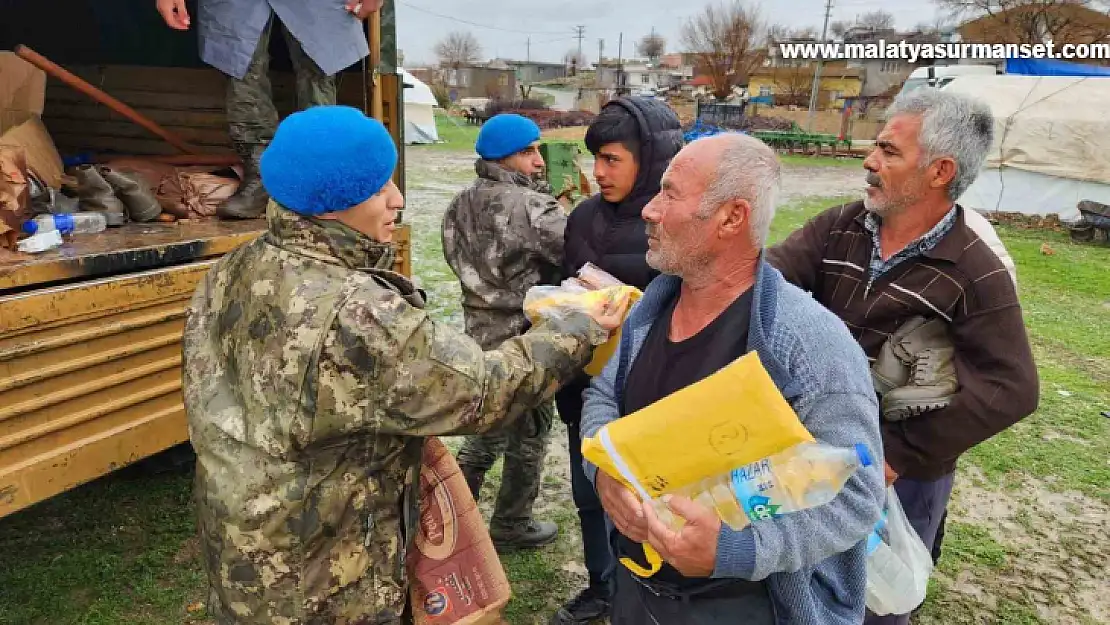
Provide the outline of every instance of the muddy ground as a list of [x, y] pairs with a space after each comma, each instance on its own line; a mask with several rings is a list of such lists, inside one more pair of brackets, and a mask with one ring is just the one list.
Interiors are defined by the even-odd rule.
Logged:
[[[1030, 623], [1077, 624], [1110, 623], [1110, 586], [1107, 574], [1110, 552], [1107, 529], [1110, 510], [1104, 501], [1076, 492], [1061, 493], [1034, 478], [1008, 487], [989, 481], [970, 461], [960, 471], [950, 513], [945, 557], [934, 576], [929, 599], [914, 619], [915, 624], [988, 623]], [[451, 197], [473, 179], [472, 158], [464, 153], [415, 149], [408, 152], [408, 191], [405, 217], [414, 227], [416, 273], [432, 297], [434, 315], [461, 324], [458, 287], [443, 260], [439, 239], [439, 222]], [[561, 521], [563, 535], [550, 552], [564, 578], [551, 582], [568, 594], [586, 580], [570, 489], [566, 431], [560, 422], [552, 435], [543, 490], [536, 506], [540, 517]], [[862, 168], [784, 166], [782, 211], [788, 211], [814, 197], [859, 196], [863, 187]], [[483, 496], [482, 508], [489, 517], [493, 488]], [[550, 609], [558, 593], [549, 602], [539, 602], [538, 610]], [[544, 622], [544, 614], [534, 614], [535, 622]]]

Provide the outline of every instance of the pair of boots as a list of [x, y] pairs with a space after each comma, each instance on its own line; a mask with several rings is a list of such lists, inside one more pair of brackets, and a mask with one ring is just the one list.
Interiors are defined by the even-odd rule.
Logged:
[[240, 144], [236, 146], [236, 150], [242, 160], [244, 173], [243, 178], [236, 192], [223, 204], [217, 208], [217, 216], [223, 219], [252, 219], [260, 217], [264, 212], [270, 198], [262, 183], [260, 176], [260, 161], [262, 154], [267, 147], [266, 143], [256, 145]]
[[153, 192], [139, 178], [130, 176], [103, 166], [82, 165], [76, 168], [74, 175], [78, 182], [79, 210], [100, 212], [106, 215], [110, 226], [118, 226], [129, 220], [141, 223], [154, 221], [162, 212], [161, 206]]
[[[554, 541], [558, 533], [558, 526], [554, 523], [531, 519], [520, 527], [508, 528], [499, 527], [491, 523], [490, 532], [492, 542], [498, 550], [509, 551], [517, 549], [527, 549], [540, 547]], [[476, 503], [479, 501], [481, 488], [484, 482], [485, 474], [469, 467], [460, 467], [470, 491]]]
[[940, 319], [927, 320], [922, 317], [914, 317], [901, 326], [882, 347], [872, 369], [872, 376], [875, 389], [881, 396], [883, 417], [891, 421], [898, 421], [917, 416], [949, 405], [958, 385], [954, 361], [954, 349], [948, 336], [945, 323]]

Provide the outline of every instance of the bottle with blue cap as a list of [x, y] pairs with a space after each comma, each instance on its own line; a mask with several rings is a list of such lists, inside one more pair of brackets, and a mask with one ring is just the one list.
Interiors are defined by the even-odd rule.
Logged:
[[[860, 443], [846, 449], [818, 442], [797, 445], [724, 474], [683, 487], [675, 492], [716, 511], [723, 522], [738, 531], [752, 523], [826, 504], [837, 496], [847, 481], [859, 468], [872, 466], [873, 459], [866, 445]], [[660, 519], [676, 530], [682, 526], [683, 520], [675, 515], [660, 500], [654, 500], [653, 506]]]
[[49, 232], [55, 230], [64, 235], [77, 234], [91, 234], [103, 231], [107, 228], [107, 218], [103, 213], [87, 211], [68, 214], [45, 214], [37, 216], [23, 224], [23, 231], [30, 235], [34, 235]]

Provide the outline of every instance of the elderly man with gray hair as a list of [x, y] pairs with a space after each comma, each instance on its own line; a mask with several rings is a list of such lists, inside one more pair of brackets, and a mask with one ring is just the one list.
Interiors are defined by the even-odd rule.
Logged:
[[[956, 202], [977, 177], [992, 143], [994, 121], [988, 106], [966, 97], [927, 87], [898, 97], [886, 114], [888, 119], [864, 165], [868, 173], [866, 199], [826, 210], [768, 252], [768, 258], [785, 276], [843, 319], [871, 361], [877, 391], [884, 394], [882, 427], [887, 483], [893, 485], [908, 518], [927, 547], [932, 548], [952, 490], [957, 461], [962, 454], [1036, 411], [1040, 386], [1015, 287], [1007, 268], [978, 232], [973, 215]], [[910, 615], [870, 617], [867, 624], [906, 624]]]
[[626, 322], [617, 353], [584, 393], [582, 436], [593, 436], [604, 426], [703, 379], [753, 350], [814, 439], [846, 449], [861, 442], [871, 450], [876, 462], [857, 471], [834, 500], [825, 505], [756, 522], [738, 532], [722, 524], [716, 513], [685, 498], [673, 497], [668, 506], [687, 522], [678, 532], [671, 530], [631, 491], [587, 461], [583, 464], [614, 527], [609, 537], [615, 554], [646, 566], [643, 543], [650, 543], [667, 563], [653, 577], [641, 578], [623, 566], [617, 571], [611, 618], [612, 625], [730, 624], [857, 625], [865, 618], [866, 538], [879, 517], [884, 499], [878, 405], [866, 358], [844, 324], [765, 261], [763, 249], [774, 214], [781, 169], [775, 152], [761, 142], [743, 134], [729, 134], [695, 140], [675, 157], [662, 178], [661, 191], [642, 211], [648, 230], [647, 262], [663, 274], [651, 282]]

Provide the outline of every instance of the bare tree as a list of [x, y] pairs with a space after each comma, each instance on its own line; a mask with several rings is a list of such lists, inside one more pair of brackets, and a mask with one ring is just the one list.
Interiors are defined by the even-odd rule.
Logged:
[[584, 68], [586, 64], [586, 60], [584, 55], [579, 53], [576, 48], [572, 48], [563, 56], [563, 61], [567, 68], [571, 76], [575, 75]]
[[838, 20], [839, 21], [834, 21], [829, 24], [829, 32], [835, 37], [842, 38], [852, 26], [852, 24], [846, 21]]
[[1110, 36], [1110, 18], [1107, 13], [1106, 3], [1101, 0], [933, 0], [950, 20], [963, 24], [964, 41], [983, 43], [1015, 43], [1036, 44], [1051, 39], [1056, 45], [1103, 42]]
[[439, 60], [441, 67], [457, 69], [464, 66], [473, 65], [479, 62], [482, 54], [481, 46], [472, 33], [463, 31], [456, 31], [449, 34], [437, 43], [434, 50]]
[[877, 31], [884, 30], [889, 30], [895, 28], [895, 17], [889, 12], [882, 10], [877, 10], [857, 16], [857, 24], [862, 27]]
[[710, 78], [714, 95], [719, 98], [728, 98], [734, 85], [746, 84], [748, 77], [753, 70], [761, 65], [766, 55], [764, 31], [764, 23], [757, 9], [746, 6], [739, 0], [732, 0], [717, 4], [708, 5], [700, 13], [689, 19], [682, 29], [682, 39], [684, 46], [698, 57], [700, 69]]
[[639, 54], [650, 59], [655, 60], [662, 56], [666, 50], [666, 39], [654, 32], [643, 37], [638, 44], [637, 49]]
[[775, 101], [776, 105], [808, 106], [814, 74], [813, 66], [785, 66], [773, 68], [770, 78], [775, 86]]

